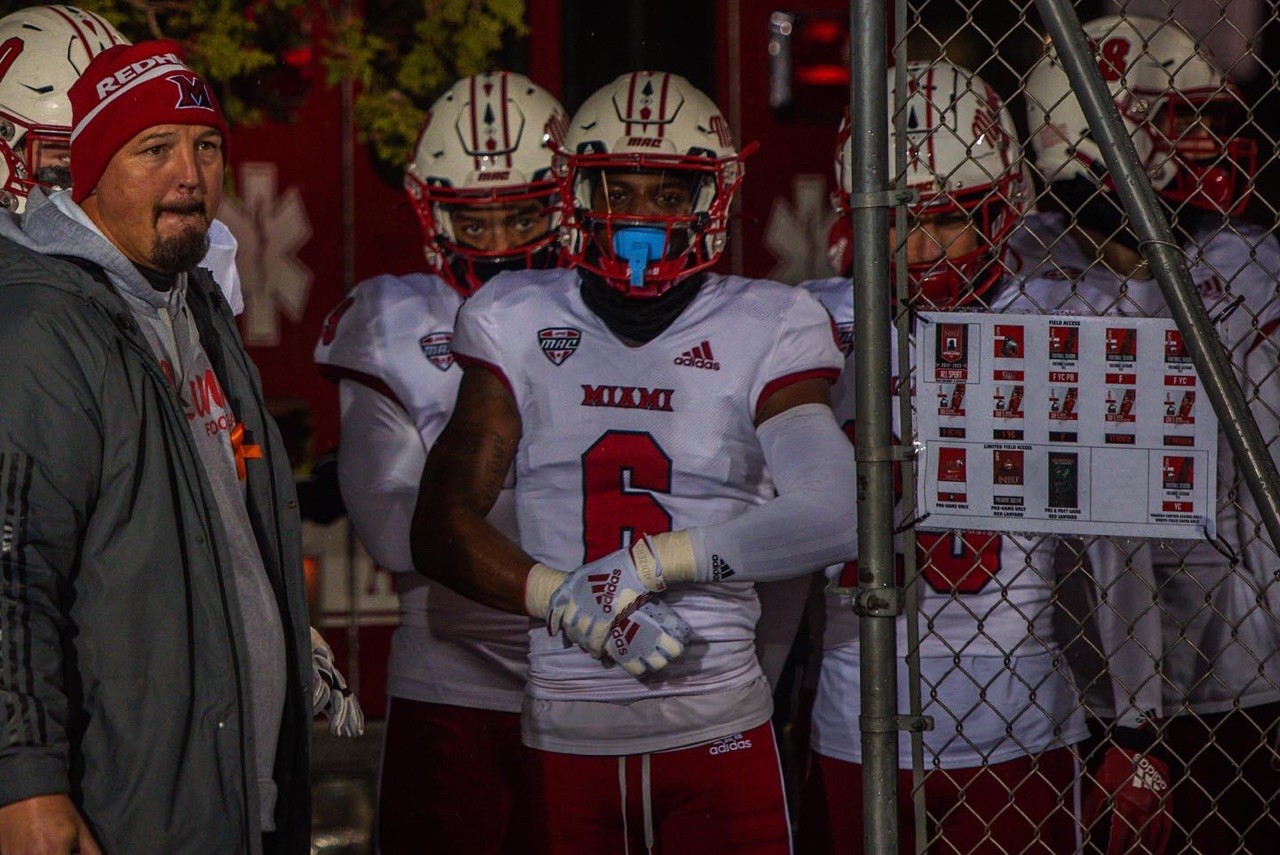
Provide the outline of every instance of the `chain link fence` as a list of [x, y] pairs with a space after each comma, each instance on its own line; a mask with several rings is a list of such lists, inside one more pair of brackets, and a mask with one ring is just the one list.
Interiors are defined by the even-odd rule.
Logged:
[[[922, 310], [1052, 314], [1059, 317], [1170, 318], [1169, 302], [1152, 267], [1159, 250], [1124, 210], [1122, 183], [1138, 179], [1154, 189], [1173, 236], [1166, 246], [1185, 267], [1212, 332], [1209, 347], [1224, 355], [1271, 458], [1280, 453], [1280, 244], [1276, 238], [1279, 51], [1263, 37], [1279, 30], [1274, 4], [1228, 0], [1076, 4], [1090, 53], [1139, 161], [1133, 176], [1106, 168], [1106, 137], [1090, 124], [1034, 3], [918, 1], [902, 9], [890, 52], [900, 72], [890, 102], [892, 183], [917, 195], [889, 216], [895, 263], [895, 439], [899, 452], [859, 457], [895, 467], [895, 548], [903, 594], [894, 654], [868, 646], [860, 626], [895, 609], [866, 603], [869, 577], [851, 566], [827, 596], [823, 662], [814, 721], [815, 769], [804, 802], [800, 848], [818, 851], [865, 839], [867, 852], [895, 852], [869, 807], [866, 822], [856, 817], [863, 800], [883, 796], [902, 852], [1272, 852], [1280, 850], [1280, 564], [1259, 505], [1227, 439], [1242, 428], [1225, 418], [1209, 451], [1216, 463], [1216, 522], [1182, 538], [1145, 536], [1139, 525], [1108, 535], [938, 529], [915, 499], [920, 478], [953, 500], [965, 494], [966, 475], [944, 487], [943, 456], [910, 454], [923, 408], [959, 432], [983, 409], [986, 421], [1028, 430], [996, 437], [971, 435], [967, 494], [989, 496], [1001, 486], [1074, 492], [1089, 482], [1089, 453], [1066, 427], [1095, 418], [1120, 438], [1141, 412], [1154, 413], [1165, 429], [1165, 470], [1180, 450], [1179, 429], [1212, 413], [1208, 383], [1190, 387], [1127, 379], [1118, 348], [1106, 374], [1060, 372], [1040, 383], [1010, 374], [1005, 388], [956, 381], [926, 400], [927, 366], [917, 364], [914, 337], [935, 334], [918, 316]], [[887, 744], [862, 740], [884, 723], [859, 714], [869, 688], [897, 675], [897, 804], [853, 775]], [[1163, 491], [1175, 509], [1192, 475], [1162, 470], [1121, 488], [1137, 504]], [[965, 272], [959, 289], [932, 280], [946, 267]], [[1031, 434], [1035, 423], [1060, 428], [1038, 442]]]

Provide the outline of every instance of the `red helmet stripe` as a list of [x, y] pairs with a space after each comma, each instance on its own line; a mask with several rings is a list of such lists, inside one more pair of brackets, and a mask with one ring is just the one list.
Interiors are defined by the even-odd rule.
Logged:
[[87, 54], [92, 57], [93, 53], [87, 36], [77, 22], [63, 10], [55, 6], [49, 6], [48, 8], [57, 15], [65, 20], [69, 26], [73, 29], [77, 37], [82, 43]]
[[508, 77], [506, 72], [502, 72], [500, 93], [501, 105], [501, 117], [506, 164], [508, 168], [512, 168], [512, 146], [510, 138], [511, 124], [509, 112], [510, 104], [508, 97]]
[[[473, 152], [479, 152], [480, 146], [478, 131], [478, 123], [477, 112], [478, 108], [477, 99], [477, 90], [476, 85], [477, 77], [473, 76], [470, 81], [470, 101], [469, 108], [471, 132], [470, 147]], [[480, 170], [480, 159], [478, 153], [474, 158], [475, 169]]]

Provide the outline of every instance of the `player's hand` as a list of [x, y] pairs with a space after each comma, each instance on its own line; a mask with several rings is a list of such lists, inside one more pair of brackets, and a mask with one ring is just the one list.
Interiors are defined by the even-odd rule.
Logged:
[[661, 670], [681, 655], [692, 634], [691, 627], [671, 608], [656, 600], [650, 600], [629, 612], [625, 611], [612, 626], [605, 647], [605, 654], [634, 676], [641, 677]]
[[1169, 800], [1170, 773], [1168, 763], [1151, 751], [1143, 752], [1113, 744], [1107, 750], [1084, 802], [1084, 820], [1087, 827], [1091, 826], [1109, 809], [1111, 813], [1108, 855], [1120, 855], [1134, 851], [1161, 855], [1167, 847], [1172, 827]]
[[355, 737], [363, 734], [365, 725], [364, 714], [357, 698], [349, 689], [345, 680], [336, 665], [332, 650], [315, 628], [310, 627], [312, 653], [313, 691], [313, 715], [324, 715], [329, 719], [329, 731], [337, 736]]
[[0, 807], [0, 855], [68, 855], [75, 852], [81, 855], [101, 855], [101, 851], [88, 828], [68, 796], [64, 794], [50, 794], [29, 798]]
[[597, 659], [602, 655], [611, 630], [621, 615], [637, 603], [647, 602], [652, 593], [665, 590], [660, 564], [643, 538], [627, 547], [569, 573], [551, 596], [547, 615], [548, 629], [553, 634], [562, 630], [568, 638]]

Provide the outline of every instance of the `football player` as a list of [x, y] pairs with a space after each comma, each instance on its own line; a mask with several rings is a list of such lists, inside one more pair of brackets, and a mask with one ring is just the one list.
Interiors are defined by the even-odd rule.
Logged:
[[[461, 309], [453, 349], [466, 366], [454, 415], [428, 458], [414, 524], [414, 556], [419, 569], [483, 602], [534, 619], [524, 720], [533, 852], [789, 852], [789, 826], [770, 714], [771, 692], [754, 653], [755, 581], [801, 575], [856, 554], [854, 459], [828, 405], [828, 387], [841, 366], [826, 312], [803, 290], [709, 271], [725, 247], [730, 203], [743, 178], [743, 159], [716, 104], [681, 77], [656, 71], [625, 74], [589, 97], [572, 121], [556, 166], [573, 269], [500, 275]], [[510, 464], [515, 463], [519, 547], [485, 522]], [[664, 606], [643, 623], [639, 604]]]
[[[519, 822], [514, 809], [520, 778], [521, 750], [519, 718], [527, 669], [528, 621], [478, 604], [414, 572], [408, 534], [423, 464], [452, 411], [462, 370], [454, 361], [451, 342], [458, 308], [500, 270], [553, 267], [558, 261], [558, 196], [551, 172], [552, 144], [561, 140], [569, 117], [553, 96], [520, 74], [496, 72], [460, 79], [431, 106], [404, 181], [421, 226], [428, 273], [380, 276], [363, 282], [329, 314], [314, 356], [322, 371], [339, 382], [342, 434], [338, 481], [354, 527], [375, 563], [393, 573], [401, 611], [388, 666], [389, 703], [379, 791], [377, 833], [381, 852], [520, 852]], [[516, 536], [512, 492], [508, 482], [488, 517], [497, 530]]]
[[[29, 193], [37, 187], [47, 192], [71, 186], [70, 144], [72, 131], [72, 109], [67, 92], [93, 58], [111, 46], [130, 43], [110, 23], [96, 13], [65, 5], [46, 5], [22, 9], [0, 18], [0, 162], [0, 208], [16, 214], [24, 210]], [[215, 218], [208, 232], [209, 251], [200, 266], [209, 268], [236, 316], [245, 310], [240, 279], [235, 263], [237, 242], [225, 224]]]
[[[1209, 851], [1241, 845], [1245, 851], [1266, 851], [1280, 829], [1274, 807], [1280, 776], [1271, 761], [1280, 713], [1280, 626], [1277, 622], [1274, 556], [1224, 436], [1219, 440], [1217, 529], [1220, 541], [1163, 541], [1150, 544], [1162, 630], [1143, 639], [1159, 672], [1145, 682], [1164, 686], [1152, 712], [1168, 720], [1142, 729], [1152, 744], [1149, 761], [1165, 777], [1169, 760], [1186, 771], [1173, 785], [1174, 850]], [[1180, 239], [1193, 279], [1261, 425], [1274, 427], [1279, 406], [1275, 330], [1280, 317], [1274, 286], [1280, 271], [1280, 243], [1264, 230], [1237, 218], [1247, 200], [1256, 146], [1242, 136], [1240, 95], [1191, 36], [1173, 22], [1139, 17], [1105, 17], [1084, 27], [1143, 164]], [[1055, 309], [1068, 294], [1076, 310], [1099, 314], [1168, 316], [1167, 307], [1123, 215], [1099, 151], [1063, 70], [1050, 52], [1028, 78], [1027, 99], [1036, 165], [1065, 212], [1041, 215], [1033, 230], [1050, 250], [1043, 272], [1026, 283], [1025, 299]], [[1102, 761], [1094, 800], [1139, 777], [1133, 764], [1110, 756]], [[1142, 810], [1131, 815], [1133, 830], [1110, 824], [1113, 848], [1141, 829]]]
[[[987, 531], [916, 532], [923, 714], [934, 717], [934, 729], [925, 733], [925, 796], [928, 842], [914, 840], [912, 754], [905, 738], [899, 745], [899, 836], [902, 851], [975, 852], [1066, 852], [1075, 849], [1075, 823], [1071, 808], [1075, 761], [1071, 746], [1087, 735], [1074, 686], [1056, 665], [1057, 647], [1051, 630], [1055, 538], [1010, 535]], [[978, 76], [958, 66], [941, 62], [908, 64], [908, 100], [895, 106], [894, 70], [886, 75], [891, 111], [907, 112], [907, 185], [919, 194], [904, 223], [892, 223], [890, 241], [905, 244], [910, 306], [919, 310], [980, 309], [998, 304], [1006, 288], [1007, 239], [1019, 222], [1025, 201], [1019, 145], [1011, 118], [997, 93]], [[862, 852], [860, 686], [863, 676], [858, 621], [846, 596], [829, 593], [812, 739], [813, 755], [802, 806], [802, 852]], [[833, 254], [846, 276], [801, 283], [829, 309], [846, 344], [847, 368], [833, 396], [837, 417], [852, 437], [855, 419], [852, 355], [853, 297], [849, 274], [851, 257], [847, 242]], [[847, 120], [836, 148], [839, 211], [846, 220], [850, 212], [852, 141]], [[898, 624], [900, 709], [907, 709], [906, 616]], [[857, 586], [856, 562], [829, 571], [841, 587]], [[963, 386], [935, 405], [964, 412]], [[1020, 407], [1021, 390], [1015, 387], [999, 404]]]

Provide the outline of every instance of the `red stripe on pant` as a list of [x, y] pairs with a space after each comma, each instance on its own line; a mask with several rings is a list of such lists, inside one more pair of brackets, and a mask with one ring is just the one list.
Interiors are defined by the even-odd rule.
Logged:
[[[675, 855], [731, 852], [746, 855], [787, 855], [791, 852], [789, 826], [777, 751], [771, 726], [768, 722], [741, 734], [684, 749], [647, 755], [609, 756], [580, 756], [529, 749], [527, 755], [527, 790], [536, 811], [531, 812], [529, 852], [549, 855], [644, 855]], [[646, 848], [644, 758], [648, 758], [649, 815], [652, 819], [653, 849]]]

